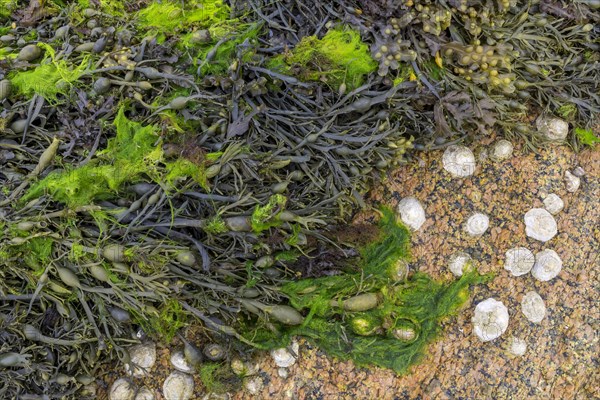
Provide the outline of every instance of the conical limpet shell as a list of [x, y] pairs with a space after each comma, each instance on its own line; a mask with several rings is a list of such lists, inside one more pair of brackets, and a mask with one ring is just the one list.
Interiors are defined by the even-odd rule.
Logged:
[[133, 346], [128, 349], [130, 354], [130, 363], [125, 366], [126, 372], [131, 373], [136, 377], [142, 377], [147, 375], [156, 362], [156, 345], [152, 342], [142, 344]]
[[503, 303], [492, 298], [490, 298], [481, 302], [476, 306], [472, 320], [474, 327], [474, 332], [479, 339], [483, 342], [491, 341], [501, 336], [507, 329], [509, 321], [509, 316], [507, 308]]
[[554, 117], [545, 115], [540, 115], [536, 121], [537, 130], [544, 135], [547, 140], [554, 141], [564, 141], [568, 135], [569, 127], [569, 123], [559, 118]]
[[562, 268], [562, 261], [558, 254], [554, 250], [548, 249], [536, 254], [536, 261], [532, 269], [532, 274], [537, 280], [542, 281], [548, 281], [554, 278], [558, 275]]
[[506, 252], [506, 257], [505, 261], [504, 268], [512, 273], [513, 276], [519, 276], [524, 275], [530, 272], [533, 267], [535, 263], [535, 257], [533, 253], [528, 249], [524, 247], [518, 247], [510, 249]]
[[546, 313], [546, 309], [544, 301], [538, 293], [534, 291], [528, 291], [523, 297], [521, 303], [522, 311], [526, 318], [531, 322], [536, 323], [540, 323], [544, 318]]
[[163, 395], [166, 400], [187, 400], [191, 398], [194, 390], [194, 380], [190, 375], [177, 371], [173, 371], [166, 379], [163, 385]]
[[443, 155], [442, 161], [444, 169], [450, 173], [453, 177], [466, 177], [470, 176], [474, 173], [476, 165], [474, 154], [470, 149], [464, 146], [450, 145], [445, 151]]
[[490, 154], [490, 159], [496, 162], [500, 162], [510, 158], [513, 152], [513, 146], [511, 142], [504, 139], [502, 139], [493, 144]]
[[298, 343], [295, 341], [293, 341], [291, 347], [292, 347], [293, 355], [287, 348], [283, 348], [271, 350], [270, 354], [274, 361], [277, 366], [281, 368], [287, 368], [295, 364], [297, 358], [299, 347]]
[[547, 196], [543, 201], [544, 206], [545, 208], [550, 214], [555, 215], [559, 213], [564, 207], [564, 202], [557, 194], [553, 193]]
[[460, 277], [463, 273], [466, 266], [472, 260], [470, 255], [464, 252], [455, 252], [450, 258], [448, 262], [448, 267], [453, 274]]
[[512, 337], [510, 340], [509, 347], [509, 351], [512, 355], [517, 356], [521, 356], [525, 354], [527, 349], [527, 343], [523, 339], [515, 337]]
[[483, 235], [489, 226], [489, 218], [487, 215], [480, 213], [475, 213], [469, 217], [465, 225], [465, 230], [469, 235], [474, 236], [479, 236]]
[[397, 211], [400, 215], [402, 222], [407, 225], [411, 229], [416, 231], [422, 226], [426, 219], [424, 210], [422, 206], [418, 200], [414, 197], [407, 197], [402, 199], [399, 203], [397, 207]]
[[110, 389], [109, 396], [109, 400], [133, 400], [135, 395], [135, 387], [133, 383], [126, 379], [121, 378], [114, 381]]
[[553, 238], [557, 233], [557, 224], [553, 216], [549, 212], [544, 209], [538, 208], [534, 208], [525, 213], [524, 220], [525, 223], [527, 236], [540, 241], [545, 242]]

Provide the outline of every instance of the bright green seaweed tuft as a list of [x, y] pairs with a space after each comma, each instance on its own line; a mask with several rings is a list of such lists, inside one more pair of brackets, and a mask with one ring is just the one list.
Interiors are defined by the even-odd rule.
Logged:
[[600, 142], [600, 137], [596, 136], [592, 130], [591, 129], [575, 128], [575, 133], [580, 142], [584, 145], [586, 145], [592, 147], [596, 144]]
[[176, 29], [186, 28], [193, 25], [203, 27], [207, 27], [224, 20], [229, 17], [229, 7], [220, 0], [202, 0], [198, 1], [189, 1], [183, 2], [173, 1], [153, 2], [148, 6], [138, 12], [138, 24], [143, 27], [152, 28], [158, 28], [163, 31], [172, 31]]
[[349, 28], [337, 28], [330, 30], [321, 40], [314, 36], [304, 37], [289, 54], [274, 57], [270, 62], [270, 67], [281, 69], [284, 73], [294, 75], [304, 80], [313, 81], [325, 80], [329, 84], [337, 89], [344, 82], [350, 90], [361, 85], [369, 73], [376, 71], [377, 63], [370, 57], [368, 46], [361, 39], [359, 32]]
[[[409, 231], [398, 223], [393, 211], [385, 209], [380, 224], [384, 236], [364, 249], [362, 253], [362, 271], [354, 274], [307, 279], [286, 283], [281, 290], [290, 298], [290, 304], [299, 311], [309, 311], [303, 324], [297, 327], [281, 327], [278, 335], [269, 330], [260, 328], [249, 331], [246, 337], [262, 348], [273, 348], [287, 345], [293, 335], [306, 336], [322, 349], [330, 354], [343, 359], [350, 359], [360, 366], [376, 365], [392, 369], [398, 373], [406, 373], [426, 351], [426, 346], [439, 334], [441, 327], [440, 322], [447, 317], [454, 314], [467, 299], [469, 285], [481, 283], [490, 278], [480, 275], [474, 270], [464, 274], [459, 280], [449, 283], [437, 282], [424, 273], [416, 273], [407, 281], [398, 282], [391, 279], [387, 271], [399, 260], [407, 258], [409, 253]], [[372, 309], [351, 312], [335, 306], [344, 300], [362, 293], [376, 294], [380, 304]], [[405, 340], [397, 338], [398, 332], [403, 332], [409, 338]], [[412, 337], [405, 332], [412, 333]]]
[[47, 57], [39, 66], [32, 70], [19, 72], [15, 72], [9, 75], [12, 84], [18, 92], [28, 97], [32, 96], [36, 93], [43, 97], [48, 101], [52, 103], [56, 103], [58, 94], [67, 95], [70, 88], [79, 78], [87, 68], [88, 64], [88, 58], [84, 58], [79, 66], [73, 68], [64, 60], [56, 60], [55, 55], [55, 50], [49, 45], [41, 43], [37, 45], [45, 50]]
[[[81, 167], [74, 168], [68, 167], [63, 171], [50, 173], [47, 177], [33, 185], [21, 201], [25, 202], [48, 193], [56, 200], [73, 207], [91, 204], [95, 200], [114, 197], [125, 183], [135, 183], [144, 179], [159, 183], [165, 181], [172, 184], [179, 178], [191, 178], [206, 189], [208, 185], [203, 165], [197, 165], [185, 159], [179, 159], [172, 162], [164, 162], [163, 157], [162, 145], [155, 126], [151, 125], [143, 126], [137, 122], [127, 119], [123, 106], [119, 111], [114, 121], [116, 136], [108, 141], [107, 148], [99, 152], [93, 161]], [[213, 160], [221, 153], [208, 153], [206, 159]]]

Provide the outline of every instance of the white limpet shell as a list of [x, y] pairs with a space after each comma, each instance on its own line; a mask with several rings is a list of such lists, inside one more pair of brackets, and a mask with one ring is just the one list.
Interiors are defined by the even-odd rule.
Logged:
[[473, 175], [476, 167], [475, 157], [472, 151], [468, 148], [464, 146], [452, 145], [445, 150], [442, 158], [443, 168], [455, 177], [467, 177]]
[[194, 380], [190, 375], [177, 371], [173, 371], [166, 379], [163, 385], [163, 395], [166, 400], [187, 400], [191, 398], [194, 390]]
[[490, 154], [490, 159], [496, 162], [500, 162], [510, 158], [512, 156], [514, 148], [512, 143], [506, 139], [502, 139], [493, 144]]
[[562, 268], [562, 261], [558, 254], [554, 250], [546, 249], [536, 254], [536, 261], [532, 269], [532, 274], [537, 280], [542, 281], [548, 281], [556, 277], [560, 272]]
[[528, 291], [523, 297], [521, 303], [522, 311], [526, 318], [531, 322], [536, 323], [540, 323], [544, 319], [546, 312], [546, 307], [544, 301], [538, 293], [534, 291]]
[[554, 218], [547, 210], [540, 208], [534, 208], [525, 213], [524, 220], [525, 223], [527, 236], [540, 241], [545, 242], [553, 238], [557, 233], [557, 224]]
[[566, 190], [571, 193], [577, 191], [579, 188], [581, 183], [581, 179], [578, 177], [574, 175], [569, 171], [565, 171], [565, 182]]
[[512, 355], [517, 356], [521, 356], [525, 354], [527, 350], [527, 345], [525, 341], [525, 340], [515, 337], [510, 338], [509, 351]]
[[191, 364], [187, 361], [183, 352], [181, 351], [176, 351], [171, 355], [170, 360], [171, 363], [176, 370], [189, 374], [193, 372], [194, 370]]
[[135, 386], [129, 380], [122, 378], [115, 380], [110, 389], [109, 396], [109, 400], [133, 400], [135, 395]]
[[472, 259], [470, 255], [464, 252], [455, 252], [450, 258], [448, 262], [448, 267], [453, 274], [459, 277], [462, 275], [467, 265]]
[[143, 377], [147, 375], [156, 362], [156, 345], [152, 342], [142, 344], [133, 346], [129, 348], [130, 358], [130, 363], [125, 365], [126, 372], [131, 374], [132, 369], [133, 371], [133, 377]]
[[281, 368], [288, 368], [296, 363], [296, 356], [294, 356], [298, 354], [299, 347], [298, 343], [294, 341], [291, 346], [292, 350], [295, 355], [286, 348], [273, 349], [270, 353], [276, 365]]
[[536, 125], [538, 130], [547, 140], [554, 141], [564, 141], [568, 135], [569, 129], [569, 124], [565, 121], [559, 118], [544, 115], [540, 115], [536, 121]]
[[246, 377], [244, 380], [244, 386], [247, 391], [252, 395], [254, 396], [258, 395], [263, 388], [264, 387], [264, 383], [263, 379], [259, 376], [255, 376], [253, 377]]
[[469, 235], [474, 236], [479, 236], [483, 235], [489, 226], [489, 218], [487, 215], [480, 213], [475, 213], [470, 216], [465, 225], [465, 230]]
[[564, 202], [557, 194], [553, 193], [547, 196], [543, 201], [544, 206], [545, 208], [550, 214], [555, 215], [562, 211], [564, 207]]
[[501, 336], [507, 329], [509, 321], [509, 316], [507, 308], [503, 303], [492, 298], [488, 298], [478, 304], [475, 308], [474, 315], [472, 320], [474, 327], [474, 332], [479, 339], [483, 342], [491, 341]]
[[397, 206], [397, 210], [403, 223], [413, 230], [418, 230], [422, 226], [426, 219], [424, 210], [419, 200], [414, 197], [406, 197], [401, 200]]
[[509, 249], [506, 253], [506, 257], [504, 267], [504, 269], [510, 271], [513, 276], [519, 276], [524, 275], [530, 272], [533, 267], [535, 263], [535, 257], [533, 253], [528, 249], [524, 247], [518, 247]]

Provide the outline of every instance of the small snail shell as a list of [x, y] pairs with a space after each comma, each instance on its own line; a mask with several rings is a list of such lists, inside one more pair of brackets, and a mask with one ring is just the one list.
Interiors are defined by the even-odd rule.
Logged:
[[546, 313], [546, 309], [544, 301], [538, 293], [534, 291], [528, 291], [523, 297], [521, 303], [522, 311], [526, 318], [531, 322], [536, 323], [540, 323], [544, 318]]
[[465, 226], [465, 230], [469, 235], [474, 236], [479, 236], [483, 235], [489, 226], [489, 218], [487, 215], [480, 213], [475, 213], [468, 219]]
[[476, 166], [474, 154], [468, 147], [453, 145], [446, 149], [443, 155], [442, 161], [444, 169], [450, 173], [453, 177], [467, 177], [473, 174]]
[[421, 228], [426, 219], [425, 212], [419, 200], [414, 197], [406, 197], [400, 201], [397, 207], [397, 211], [400, 215], [401, 220], [405, 224], [410, 228], [415, 231]]
[[532, 274], [537, 280], [542, 281], [548, 281], [552, 279], [558, 275], [562, 268], [562, 260], [554, 250], [547, 249], [536, 254], [536, 261], [532, 269]]
[[538, 208], [534, 208], [527, 212], [524, 217], [524, 221], [525, 223], [527, 236], [540, 241], [545, 242], [553, 238], [557, 233], [557, 223], [551, 214], [544, 209]]
[[518, 247], [509, 249], [506, 253], [506, 257], [505, 261], [504, 268], [512, 273], [513, 276], [520, 276], [529, 273], [535, 263], [535, 257], [533, 253], [528, 249], [524, 247]]

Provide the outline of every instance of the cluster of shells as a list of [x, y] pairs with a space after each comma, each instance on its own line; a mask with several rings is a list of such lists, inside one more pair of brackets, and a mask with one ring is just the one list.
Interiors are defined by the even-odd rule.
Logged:
[[[185, 340], [183, 349], [175, 350], [171, 353], [170, 362], [174, 369], [163, 382], [162, 389], [162, 397], [166, 400], [187, 400], [192, 398], [194, 390], [194, 381], [193, 376], [203, 359], [211, 361], [222, 361], [225, 357], [225, 351], [220, 345], [212, 343], [207, 344], [202, 351], [192, 344]], [[132, 346], [128, 350], [130, 362], [124, 366], [127, 377], [116, 379], [110, 388], [109, 395], [109, 400], [153, 400], [157, 398], [153, 392], [144, 386], [138, 386], [132, 378], [142, 378], [147, 377], [154, 366], [157, 358], [156, 345], [152, 342], [147, 342]]]
[[[520, 246], [506, 250], [504, 268], [516, 277], [530, 273], [536, 280], [544, 282], [554, 279], [562, 270], [562, 259], [553, 249], [545, 249], [535, 254], [526, 247]], [[477, 305], [474, 311], [473, 322], [475, 335], [483, 342], [491, 341], [501, 336], [507, 330], [509, 323], [508, 308], [500, 301], [493, 298], [488, 298]], [[533, 208], [524, 215], [524, 223], [527, 236], [545, 243], [556, 236], [559, 229], [554, 216], [564, 208], [564, 203], [558, 195], [551, 193], [543, 199], [544, 208]], [[467, 147], [454, 145], [447, 148], [442, 159], [443, 167], [453, 178], [466, 178], [473, 174], [476, 166], [473, 152]], [[521, 299], [521, 310], [526, 319], [533, 323], [540, 323], [546, 315], [546, 307], [543, 299], [536, 291], [529, 291]], [[424, 219], [422, 208], [414, 198], [406, 198], [401, 201], [398, 210], [406, 224], [413, 224], [417, 215], [420, 227]], [[464, 230], [472, 237], [479, 237], [485, 233], [489, 226], [489, 217], [481, 213], [474, 213], [465, 221]], [[490, 159], [495, 162], [501, 162], [511, 157], [514, 149], [509, 141], [502, 139], [494, 143], [490, 149]], [[457, 276], [461, 276], [472, 261], [470, 255], [464, 252], [455, 252], [448, 261], [448, 269]], [[512, 337], [508, 346], [509, 352], [516, 356], [524, 355], [527, 345], [523, 339]], [[573, 187], [578, 186], [571, 177], [581, 178], [585, 172], [579, 167], [564, 178], [567, 191], [574, 191]]]

